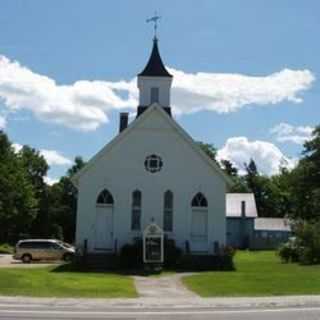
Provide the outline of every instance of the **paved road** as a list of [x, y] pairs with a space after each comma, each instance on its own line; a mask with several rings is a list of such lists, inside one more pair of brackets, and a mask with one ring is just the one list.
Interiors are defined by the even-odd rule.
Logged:
[[115, 306], [88, 308], [81, 307], [77, 309], [73, 306], [59, 306], [43, 304], [12, 304], [0, 303], [0, 319], [20, 319], [36, 319], [49, 320], [72, 319], [76, 320], [81, 319], [119, 319], [123, 320], [144, 319], [153, 319], [157, 320], [164, 319], [168, 320], [172, 319], [177, 320], [188, 319], [201, 320], [258, 320], [279, 320], [316, 320], [320, 319], [320, 306], [269, 308], [228, 308], [196, 307], [158, 307], [156, 308], [124, 306]]
[[276, 320], [316, 320], [320, 319], [320, 307], [281, 308], [275, 309], [222, 309], [203, 308], [163, 309], [140, 309], [117, 308], [86, 310], [82, 310], [78, 311], [67, 308], [62, 309], [52, 308], [20, 306], [19, 307], [7, 306], [0, 306], [0, 320], [17, 319], [22, 319], [26, 320], [35, 319], [50, 320], [54, 319], [58, 320], [63, 319], [119, 319], [125, 320], [142, 319], [156, 319], [154, 320], [166, 319], [183, 320], [181, 319], [207, 320], [211, 319], [220, 320], [265, 320], [269, 319]]

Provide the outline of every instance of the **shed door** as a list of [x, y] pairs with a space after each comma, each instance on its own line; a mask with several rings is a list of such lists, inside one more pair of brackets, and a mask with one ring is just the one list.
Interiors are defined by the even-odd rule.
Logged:
[[95, 249], [102, 250], [108, 250], [112, 249], [113, 243], [113, 207], [111, 206], [97, 206], [96, 209], [96, 213], [95, 236]]

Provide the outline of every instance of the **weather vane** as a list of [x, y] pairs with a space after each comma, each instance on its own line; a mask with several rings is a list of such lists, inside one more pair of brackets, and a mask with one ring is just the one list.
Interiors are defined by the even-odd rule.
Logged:
[[155, 12], [154, 16], [153, 16], [146, 20], [147, 23], [152, 22], [154, 23], [154, 36], [155, 40], [157, 38], [157, 34], [158, 20], [160, 20], [161, 17], [158, 14], [157, 16], [157, 12]]

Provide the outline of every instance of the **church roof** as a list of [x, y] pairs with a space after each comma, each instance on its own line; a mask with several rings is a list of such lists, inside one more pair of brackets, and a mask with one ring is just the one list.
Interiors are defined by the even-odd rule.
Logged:
[[146, 76], [165, 77], [172, 77], [172, 76], [166, 69], [162, 61], [159, 51], [157, 41], [158, 43], [158, 39], [155, 37], [153, 40], [153, 46], [151, 54], [148, 62], [146, 66], [142, 72], [137, 75], [140, 76]]
[[127, 128], [120, 133], [102, 149], [79, 171], [71, 178], [72, 183], [77, 187], [79, 182], [80, 177], [92, 166], [106, 153], [110, 150], [126, 136], [132, 132], [137, 126], [154, 112], [160, 113], [166, 120], [169, 124], [175, 128], [176, 133], [180, 135], [209, 166], [215, 172], [222, 177], [228, 187], [233, 185], [232, 179], [222, 171], [220, 167], [206, 155], [198, 145], [178, 123], [164, 111], [162, 107], [158, 104], [154, 103], [139, 117], [134, 120]]

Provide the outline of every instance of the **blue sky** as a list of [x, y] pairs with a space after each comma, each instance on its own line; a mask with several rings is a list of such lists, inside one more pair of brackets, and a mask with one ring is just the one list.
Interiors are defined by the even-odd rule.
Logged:
[[[194, 139], [212, 143], [220, 150], [220, 156], [231, 159], [241, 170], [241, 164], [250, 156], [255, 157], [263, 173], [274, 174], [283, 156], [291, 167], [302, 150], [302, 142], [309, 137], [311, 129], [320, 122], [320, 88], [318, 79], [320, 70], [320, 43], [317, 39], [320, 23], [320, 2], [315, 0], [301, 1], [278, 0], [170, 1], [95, 1], [82, 1], [2, 0], [0, 4], [0, 75], [0, 125], [14, 143], [30, 145], [42, 151], [52, 165], [49, 173], [50, 179], [55, 179], [65, 172], [71, 160], [78, 154], [88, 159], [103, 147], [117, 132], [119, 111], [124, 110], [134, 111], [135, 92], [134, 77], [146, 64], [152, 45], [152, 26], [144, 22], [156, 9], [162, 17], [159, 27], [159, 44], [162, 57], [166, 65], [175, 71], [176, 93], [173, 99], [177, 120]], [[81, 98], [79, 110], [77, 103], [69, 104], [76, 96]], [[188, 93], [189, 101], [184, 100], [176, 92]], [[88, 93], [91, 103], [84, 101], [83, 91]], [[91, 122], [91, 128], [85, 128]]]

